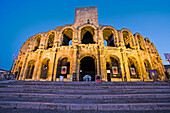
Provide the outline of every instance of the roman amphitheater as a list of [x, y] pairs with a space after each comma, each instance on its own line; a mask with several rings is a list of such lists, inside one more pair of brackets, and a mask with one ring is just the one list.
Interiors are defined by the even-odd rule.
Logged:
[[74, 80], [78, 81], [82, 81], [85, 75], [90, 75], [93, 81], [95, 81], [96, 75], [101, 75], [101, 81], [142, 81], [146, 78], [151, 80], [150, 70], [156, 70], [158, 76], [158, 80], [165, 80], [164, 68], [161, 57], [160, 57], [158, 52], [153, 43], [150, 42], [149, 38], [145, 38], [139, 33], [134, 34], [129, 30], [123, 27], [121, 30], [117, 30], [113, 27], [108, 25], [99, 25], [98, 18], [97, 7], [85, 7], [83, 8], [76, 8], [75, 13], [75, 19], [74, 24], [70, 24], [62, 26], [57, 27], [47, 32], [37, 34], [33, 36], [28, 38], [23, 44], [19, 52], [18, 58], [15, 60], [12, 71], [13, 73], [17, 73], [16, 80], [35, 81], [59, 81], [60, 76], [63, 76], [63, 81], [68, 81], [68, 77], [73, 76]]

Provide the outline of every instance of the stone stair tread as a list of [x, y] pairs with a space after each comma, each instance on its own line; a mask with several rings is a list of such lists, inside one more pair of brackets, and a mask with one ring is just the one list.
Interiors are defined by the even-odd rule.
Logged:
[[50, 89], [55, 89], [53, 88], [57, 89], [61, 88], [59, 89], [82, 89], [82, 88], [83, 87], [83, 89], [98, 89], [102, 89], [102, 90], [107, 88], [108, 89], [165, 89], [170, 88], [170, 86], [141, 86], [143, 87], [139, 86], [94, 86], [88, 87], [90, 86], [58, 86], [58, 85], [56, 86], [52, 85], [54, 86], [47, 85], [49, 86], [45, 85], [40, 85], [42, 86], [38, 85], [30, 85], [32, 86], [28, 85], [4, 85], [0, 84], [0, 88], [14, 88], [12, 87], [17, 88], [33, 88], [31, 87], [35, 88]]
[[170, 110], [170, 103], [132, 103], [114, 104], [79, 104], [61, 103], [52, 103], [34, 102], [26, 102], [10, 101], [0, 101], [0, 108], [12, 108], [16, 109], [25, 108], [42, 109], [53, 109], [70, 110], [144, 110], [142, 109], [149, 110]]
[[109, 94], [101, 95], [86, 95], [70, 94], [55, 94], [43, 93], [45, 94], [39, 93], [4, 93], [0, 92], [0, 97], [8, 96], [9, 97], [36, 97], [51, 98], [73, 98], [77, 99], [75, 98], [91, 99], [107, 99], [122, 98], [165, 98], [170, 99], [170, 94], [121, 94], [107, 95]]
[[75, 98], [77, 99], [73, 98], [44, 98], [30, 97], [32, 98], [28, 97], [4, 97], [0, 99], [2, 100], [0, 101], [12, 101], [29, 102], [40, 102], [57, 103], [69, 103], [84, 104], [84, 103], [89, 104], [111, 104], [115, 103], [113, 104], [124, 103], [169, 103], [170, 101], [170, 97], [169, 99], [165, 98], [161, 98], [157, 99], [153, 98], [125, 98], [107, 99], [95, 99]]

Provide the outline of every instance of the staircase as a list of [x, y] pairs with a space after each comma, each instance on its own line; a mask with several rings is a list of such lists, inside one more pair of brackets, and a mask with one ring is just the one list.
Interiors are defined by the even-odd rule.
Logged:
[[99, 112], [103, 113], [114, 112], [118, 113], [127, 112], [131, 113], [142, 112], [154, 112], [152, 113], [158, 112], [162, 113], [163, 112], [168, 112], [170, 109], [170, 82], [157, 82], [159, 81], [151, 82], [61, 82], [39, 81], [14, 81], [4, 82], [0, 81], [0, 112], [2, 113], [22, 112], [35, 113], [58, 112], [65, 113], [69, 112], [70, 113], [74, 112], [78, 113], [82, 112], [84, 113], [88, 112], [92, 113], [94, 112], [99, 113]]

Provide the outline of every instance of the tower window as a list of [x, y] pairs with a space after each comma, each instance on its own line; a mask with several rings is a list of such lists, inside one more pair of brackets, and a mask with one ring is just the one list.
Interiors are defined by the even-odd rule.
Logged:
[[90, 24], [90, 20], [88, 18], [87, 23]]

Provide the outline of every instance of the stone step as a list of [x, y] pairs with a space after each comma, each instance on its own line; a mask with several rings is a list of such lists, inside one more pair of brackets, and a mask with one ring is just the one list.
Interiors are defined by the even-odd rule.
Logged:
[[81, 88], [86, 89], [107, 89], [105, 88], [110, 89], [170, 89], [170, 86], [156, 86], [158, 85], [152, 86], [67, 86], [61, 85], [63, 86], [55, 85], [50, 86], [52, 85], [17, 85], [13, 84], [15, 85], [10, 85], [0, 84], [0, 88], [29, 88], [31, 87], [45, 89], [83, 89]]
[[127, 98], [129, 99], [134, 98], [138, 99], [139, 98], [149, 98], [158, 99], [165, 98], [170, 99], [170, 94], [125, 94], [109, 95], [108, 94], [102, 95], [85, 95], [69, 94], [47, 94], [43, 93], [45, 94], [39, 93], [0, 93], [0, 97], [27, 97], [34, 98], [32, 97], [37, 98], [54, 98], [69, 99], [116, 99]]
[[130, 103], [169, 103], [170, 101], [170, 97], [169, 99], [167, 98], [122, 98], [106, 99], [95, 99], [89, 98], [91, 99], [78, 98], [74, 99], [76, 98], [44, 98], [30, 97], [32, 98], [28, 97], [0, 97], [1, 99], [1, 101], [12, 101], [29, 102], [36, 102], [53, 103], [67, 103], [82, 104], [86, 103], [87, 104], [109, 104], [107, 103], [111, 104]]
[[113, 110], [170, 110], [170, 103], [136, 103], [118, 104], [79, 104], [61, 103], [53, 103], [35, 102], [29, 102], [11, 101], [0, 101], [0, 108], [5, 108], [22, 109], [47, 109], [64, 110], [101, 110], [105, 111], [105, 110], [109, 111]]
[[131, 81], [127, 82], [91, 82], [93, 81], [89, 82], [62, 82], [46, 81], [10, 81], [12, 82], [7, 83], [9, 82], [1, 83], [0, 81], [0, 84], [11, 84], [26, 85], [57, 85], [62, 86], [60, 85], [69, 86], [101, 86], [99, 85], [104, 86], [127, 86], [131, 85], [129, 86], [135, 86], [139, 85], [140, 87], [140, 85], [145, 86], [145, 85], [154, 86], [154, 85], [161, 86], [170, 86], [170, 82], [168, 81], [169, 82], [162, 81], [146, 82], [139, 81], [137, 82], [138, 81], [129, 82]]
[[0, 108], [0, 113], [169, 113], [169, 110], [109, 110], [111, 111], [105, 110], [106, 111], [100, 110], [64, 110], [48, 109], [26, 109], [28, 108], [20, 109], [4, 108]]
[[149, 93], [153, 93], [151, 94], [158, 93], [170, 93], [170, 89], [98, 89], [100, 90], [96, 89], [92, 90], [94, 89], [43, 89], [39, 88], [39, 89], [31, 87], [32, 88], [0, 88], [0, 92], [25, 92], [29, 93], [33, 92], [37, 93], [35, 92], [44, 93], [50, 93], [63, 94], [67, 93], [65, 94], [136, 94], [145, 93], [143, 94]]

